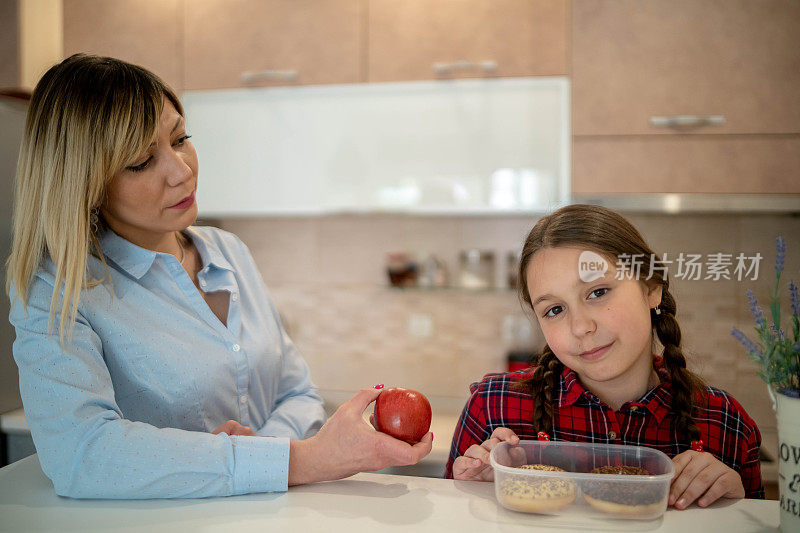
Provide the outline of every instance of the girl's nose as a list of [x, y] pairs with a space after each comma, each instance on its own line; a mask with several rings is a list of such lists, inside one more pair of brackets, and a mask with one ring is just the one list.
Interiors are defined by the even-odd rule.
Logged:
[[571, 325], [572, 332], [575, 336], [580, 337], [594, 332], [596, 328], [596, 324], [593, 319], [589, 314], [580, 311], [576, 312], [574, 310], [571, 314]]

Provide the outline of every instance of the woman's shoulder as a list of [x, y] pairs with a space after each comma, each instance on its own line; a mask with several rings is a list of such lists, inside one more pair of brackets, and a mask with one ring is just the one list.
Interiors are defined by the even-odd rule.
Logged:
[[214, 226], [192, 226], [188, 229], [206, 242], [212, 243], [217, 247], [224, 251], [233, 249], [238, 251], [242, 249], [246, 249], [246, 245], [235, 234]]

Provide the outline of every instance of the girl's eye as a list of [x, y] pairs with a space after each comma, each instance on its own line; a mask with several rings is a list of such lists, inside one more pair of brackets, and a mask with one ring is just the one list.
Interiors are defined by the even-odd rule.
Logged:
[[191, 135], [185, 135], [176, 140], [178, 141], [176, 141], [174, 144], [176, 146], [182, 146], [185, 142], [186, 141], [191, 138]]
[[553, 318], [558, 314], [560, 314], [562, 307], [560, 306], [554, 306], [545, 312], [543, 316], [546, 318]]
[[590, 294], [591, 299], [593, 295], [596, 299], [606, 294], [610, 289], [606, 288], [599, 288], [599, 289], [592, 290]]
[[150, 156], [142, 163], [137, 165], [129, 166], [126, 169], [135, 172], [139, 172], [145, 169], [148, 165], [152, 159], [152, 156]]

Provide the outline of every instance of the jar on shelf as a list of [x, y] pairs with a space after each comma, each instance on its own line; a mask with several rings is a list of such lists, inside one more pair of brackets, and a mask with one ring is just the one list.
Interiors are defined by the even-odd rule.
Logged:
[[459, 256], [459, 286], [463, 288], [474, 289], [486, 289], [490, 288], [494, 285], [495, 259], [494, 252], [485, 250], [471, 249], [462, 251]]

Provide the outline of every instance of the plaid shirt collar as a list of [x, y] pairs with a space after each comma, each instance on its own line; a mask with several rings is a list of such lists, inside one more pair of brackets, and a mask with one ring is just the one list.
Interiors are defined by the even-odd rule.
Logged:
[[[660, 424], [665, 417], [669, 413], [672, 395], [670, 388], [670, 376], [664, 365], [663, 358], [654, 354], [653, 366], [661, 381], [657, 386], [646, 393], [637, 401], [627, 402], [631, 406], [635, 406], [647, 408]], [[582, 399], [591, 406], [606, 407], [604, 403], [593, 393], [583, 387], [577, 375], [572, 369], [565, 367], [561, 376], [561, 384], [558, 401], [559, 408], [573, 405]]]

